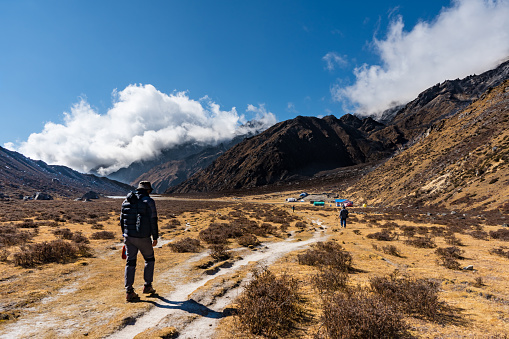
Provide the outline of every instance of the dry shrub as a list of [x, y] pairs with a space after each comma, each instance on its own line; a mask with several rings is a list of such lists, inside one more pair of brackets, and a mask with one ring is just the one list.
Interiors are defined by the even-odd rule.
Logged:
[[209, 244], [226, 244], [229, 238], [236, 236], [236, 235], [241, 236], [242, 234], [241, 230], [237, 230], [235, 224], [212, 223], [205, 229], [199, 232], [199, 238]]
[[102, 230], [104, 227], [104, 225], [99, 223], [95, 224], [94, 223], [91, 227], [91, 229], [100, 230]]
[[382, 246], [381, 249], [383, 253], [391, 255], [398, 257], [402, 257], [400, 250], [395, 246], [393, 245], [389, 245], [385, 246]]
[[408, 245], [420, 248], [432, 248], [436, 247], [434, 240], [429, 237], [416, 237], [412, 239], [405, 240], [404, 243]]
[[323, 305], [323, 311], [321, 319], [323, 326], [326, 338], [343, 339], [386, 338], [398, 338], [403, 336], [408, 330], [408, 325], [404, 322], [402, 314], [392, 305], [388, 303], [379, 295], [371, 294], [366, 291], [360, 291], [350, 294], [344, 293], [340, 293], [324, 298]]
[[6, 247], [24, 244], [33, 238], [33, 233], [25, 231], [21, 231], [16, 227], [12, 225], [2, 225], [0, 228], [0, 245], [6, 246]]
[[90, 237], [95, 240], [106, 239], [113, 239], [115, 238], [115, 234], [113, 232], [107, 231], [100, 231], [92, 234]]
[[299, 264], [322, 267], [326, 267], [341, 271], [348, 271], [352, 269], [352, 257], [350, 253], [344, 250], [340, 244], [332, 241], [325, 242], [318, 242], [312, 245], [310, 249], [306, 250], [306, 252], [298, 255]]
[[3, 248], [0, 248], [0, 262], [7, 262], [8, 258], [8, 257], [10, 254], [10, 253], [7, 249]]
[[455, 246], [444, 248], [437, 248], [435, 252], [439, 256], [438, 264], [445, 267], [449, 269], [458, 270], [462, 267], [457, 260], [459, 259], [463, 259], [462, 253], [463, 255], [464, 251], [459, 248]]
[[396, 237], [396, 235], [389, 231], [385, 229], [382, 230], [382, 231], [370, 234], [369, 233], [366, 237], [370, 239], [375, 239], [381, 241], [391, 241], [395, 239]]
[[23, 228], [35, 228], [39, 227], [39, 223], [34, 222], [34, 220], [30, 219], [24, 219], [21, 223], [17, 225], [18, 227]]
[[481, 240], [488, 240], [488, 238], [489, 234], [485, 231], [479, 230], [475, 230], [469, 233], [473, 238]]
[[443, 227], [431, 226], [430, 229], [432, 236], [438, 237], [439, 236], [443, 236], [445, 232], [446, 232], [445, 227]]
[[361, 231], [357, 229], [356, 229], [352, 231], [354, 232], [353, 233], [357, 235], [361, 235]]
[[217, 261], [226, 260], [230, 258], [231, 256], [228, 250], [230, 249], [224, 244], [212, 244], [209, 248], [210, 252], [210, 256]]
[[161, 227], [163, 229], [174, 229], [180, 226], [180, 223], [178, 219], [174, 218], [171, 218], [166, 224]]
[[387, 304], [391, 304], [398, 309], [406, 314], [422, 316], [429, 319], [434, 319], [437, 315], [439, 310], [440, 304], [438, 300], [439, 283], [426, 279], [418, 279], [407, 277], [398, 277], [398, 272], [396, 271], [387, 277], [375, 277], [370, 279], [370, 284], [371, 290], [381, 296]]
[[237, 239], [238, 244], [245, 247], [253, 246], [257, 246], [260, 245], [260, 242], [256, 236], [252, 234], [246, 234]]
[[454, 233], [449, 233], [444, 236], [444, 238], [445, 242], [450, 245], [455, 246], [463, 246], [461, 239], [457, 238]]
[[509, 241], [509, 229], [505, 229], [501, 228], [503, 229], [499, 229], [496, 231], [490, 231], [489, 233], [492, 238], [495, 239], [506, 241]]
[[270, 270], [264, 269], [262, 270], [253, 272], [254, 276], [252, 281], [248, 284], [244, 292], [236, 299], [238, 322], [240, 327], [253, 334], [272, 338], [289, 333], [294, 327], [299, 320], [302, 312], [299, 303], [301, 298], [298, 292], [298, 285], [297, 280], [285, 274], [277, 278]]
[[194, 253], [199, 252], [201, 248], [199, 240], [188, 237], [186, 237], [172, 243], [168, 245], [173, 252], [182, 253], [190, 253], [188, 252]]
[[60, 228], [52, 231], [53, 234], [57, 237], [61, 239], [65, 239], [69, 240], [72, 238], [73, 234], [73, 233], [70, 229], [66, 228]]
[[307, 224], [306, 223], [302, 221], [298, 221], [297, 223], [296, 221], [295, 227], [302, 229], [306, 228], [307, 226]]
[[313, 276], [312, 285], [321, 293], [328, 293], [335, 292], [342, 289], [346, 289], [348, 278], [348, 272], [322, 267], [319, 273]]
[[417, 228], [413, 226], [402, 226], [401, 229], [403, 231], [403, 235], [410, 238], [411, 237], [413, 237], [417, 231]]
[[43, 242], [21, 247], [20, 252], [15, 253], [13, 261], [15, 265], [27, 268], [47, 263], [65, 263], [82, 256], [87, 257], [91, 255], [91, 249], [87, 245], [72, 243], [60, 239], [49, 242]]
[[505, 251], [504, 252], [504, 248], [500, 247], [501, 248], [495, 248], [491, 250], [490, 249], [490, 253], [498, 255], [506, 258], [509, 259], [509, 250]]

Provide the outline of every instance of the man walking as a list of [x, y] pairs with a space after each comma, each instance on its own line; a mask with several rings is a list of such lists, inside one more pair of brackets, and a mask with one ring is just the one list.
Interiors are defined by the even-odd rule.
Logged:
[[127, 257], [125, 271], [126, 301], [131, 302], [139, 299], [133, 288], [135, 278], [136, 264], [138, 251], [140, 251], [145, 261], [144, 274], [144, 283], [143, 294], [153, 294], [156, 290], [152, 287], [155, 259], [153, 247], [157, 245], [158, 233], [158, 223], [157, 212], [154, 200], [149, 196], [152, 191], [151, 183], [148, 181], [141, 181], [135, 191], [128, 194], [122, 205], [120, 219], [126, 250]]
[[342, 208], [339, 213], [340, 222], [340, 226], [346, 228], [346, 221], [348, 217], [348, 211], [344, 205], [343, 204]]

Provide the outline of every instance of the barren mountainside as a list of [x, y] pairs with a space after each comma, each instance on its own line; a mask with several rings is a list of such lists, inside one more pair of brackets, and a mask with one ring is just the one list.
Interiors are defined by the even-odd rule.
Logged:
[[[348, 114], [338, 119], [333, 116], [328, 116], [322, 119], [311, 117], [300, 117], [279, 123], [260, 134], [244, 141], [229, 150], [221, 156], [210, 166], [176, 187], [169, 187], [167, 193], [203, 192], [222, 191], [243, 189], [313, 178], [324, 172], [333, 173], [335, 169], [341, 176], [345, 169], [365, 164], [375, 168], [377, 163], [388, 159], [401, 149], [407, 149], [420, 140], [431, 130], [455, 117], [486, 93], [509, 78], [509, 62], [505, 62], [495, 69], [479, 75], [474, 75], [461, 79], [445, 81], [421, 93], [415, 100], [385, 116], [381, 123], [370, 118], [362, 119]], [[478, 140], [489, 141], [490, 136], [484, 133]], [[465, 135], [466, 140], [461, 142], [470, 143], [470, 135]], [[495, 111], [505, 109], [498, 106], [491, 108]], [[361, 170], [359, 180], [364, 174], [366, 170]], [[407, 171], [398, 175], [407, 177]]]
[[398, 204], [439, 205], [450, 208], [465, 208], [479, 207], [485, 209], [493, 209], [509, 203], [509, 79], [497, 87], [489, 90], [477, 100], [455, 115], [435, 123], [412, 146], [405, 149], [357, 182], [348, 192], [354, 199], [372, 204], [386, 203], [392, 205]]
[[104, 177], [100, 177], [90, 174], [83, 174], [64, 166], [49, 165], [42, 161], [36, 161], [28, 158], [19, 153], [0, 147], [0, 194], [13, 198], [17, 198], [30, 195], [40, 191], [52, 195], [64, 197], [80, 197], [85, 193], [91, 190], [101, 194], [110, 195], [123, 195], [131, 189], [130, 186]]
[[388, 156], [397, 148], [400, 137], [397, 133], [386, 138], [371, 139], [368, 134], [385, 126], [369, 118], [362, 120], [352, 115], [346, 115], [338, 119], [333, 116], [327, 116], [321, 119], [313, 117], [298, 117], [277, 124], [256, 136], [245, 140], [230, 149], [213, 162], [207, 169], [196, 174], [185, 182], [166, 192], [185, 192], [200, 191], [204, 192], [251, 188], [286, 181], [310, 177], [319, 172], [379, 160]]

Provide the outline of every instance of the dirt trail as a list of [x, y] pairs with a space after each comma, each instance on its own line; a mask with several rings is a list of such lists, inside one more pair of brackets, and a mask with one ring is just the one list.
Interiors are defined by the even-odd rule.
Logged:
[[176, 287], [175, 291], [164, 297], [159, 297], [154, 300], [154, 307], [148, 312], [134, 322], [107, 338], [132, 338], [138, 334], [150, 328], [157, 327], [176, 327], [180, 334], [178, 338], [211, 338], [218, 321], [224, 316], [223, 312], [225, 307], [238, 295], [245, 281], [238, 287], [232, 289], [223, 296], [215, 299], [206, 305], [192, 299], [188, 299], [188, 296], [211, 280], [225, 274], [230, 274], [243, 268], [251, 262], [255, 262], [265, 265], [269, 265], [290, 252], [305, 248], [312, 243], [325, 239], [325, 233], [316, 232], [313, 238], [303, 241], [295, 241], [293, 237], [282, 242], [267, 244], [264, 249], [252, 253], [237, 261], [230, 267], [220, 269], [216, 274], [205, 277], [197, 281]]

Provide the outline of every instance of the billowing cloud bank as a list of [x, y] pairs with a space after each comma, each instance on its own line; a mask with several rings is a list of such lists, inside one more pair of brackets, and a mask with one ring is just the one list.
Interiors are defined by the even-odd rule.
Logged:
[[[34, 159], [40, 159], [50, 164], [58, 164], [67, 166], [82, 172], [88, 172], [93, 169], [104, 175], [108, 174], [141, 159], [148, 160], [158, 155], [162, 151], [185, 143], [214, 144], [231, 139], [237, 135], [250, 132], [244, 115], [239, 115], [234, 107], [229, 111], [222, 111], [218, 105], [206, 98], [196, 101], [189, 98], [186, 93], [166, 94], [159, 91], [152, 85], [130, 85], [122, 91], [114, 92], [115, 100], [112, 108], [104, 115], [97, 113], [85, 99], [73, 106], [70, 113], [64, 113], [64, 124], [48, 122], [41, 133], [31, 134], [26, 142], [22, 142], [18, 147], [12, 144], [6, 146]], [[255, 107], [250, 105], [248, 111], [259, 123], [257, 127], [267, 128], [277, 122], [274, 114], [267, 112], [263, 106]]]
[[458, 0], [452, 2], [452, 7], [443, 9], [433, 22], [420, 22], [408, 32], [404, 30], [403, 17], [399, 17], [391, 23], [386, 38], [382, 40], [374, 39], [373, 43], [376, 53], [381, 57], [381, 65], [363, 65], [355, 69], [356, 82], [352, 86], [344, 87], [337, 85], [332, 88], [332, 95], [336, 100], [345, 102], [351, 109], [362, 115], [376, 115], [387, 109], [399, 104], [404, 104], [414, 99], [422, 91], [445, 80], [460, 78], [486, 71], [495, 67], [509, 57], [509, 0]]

